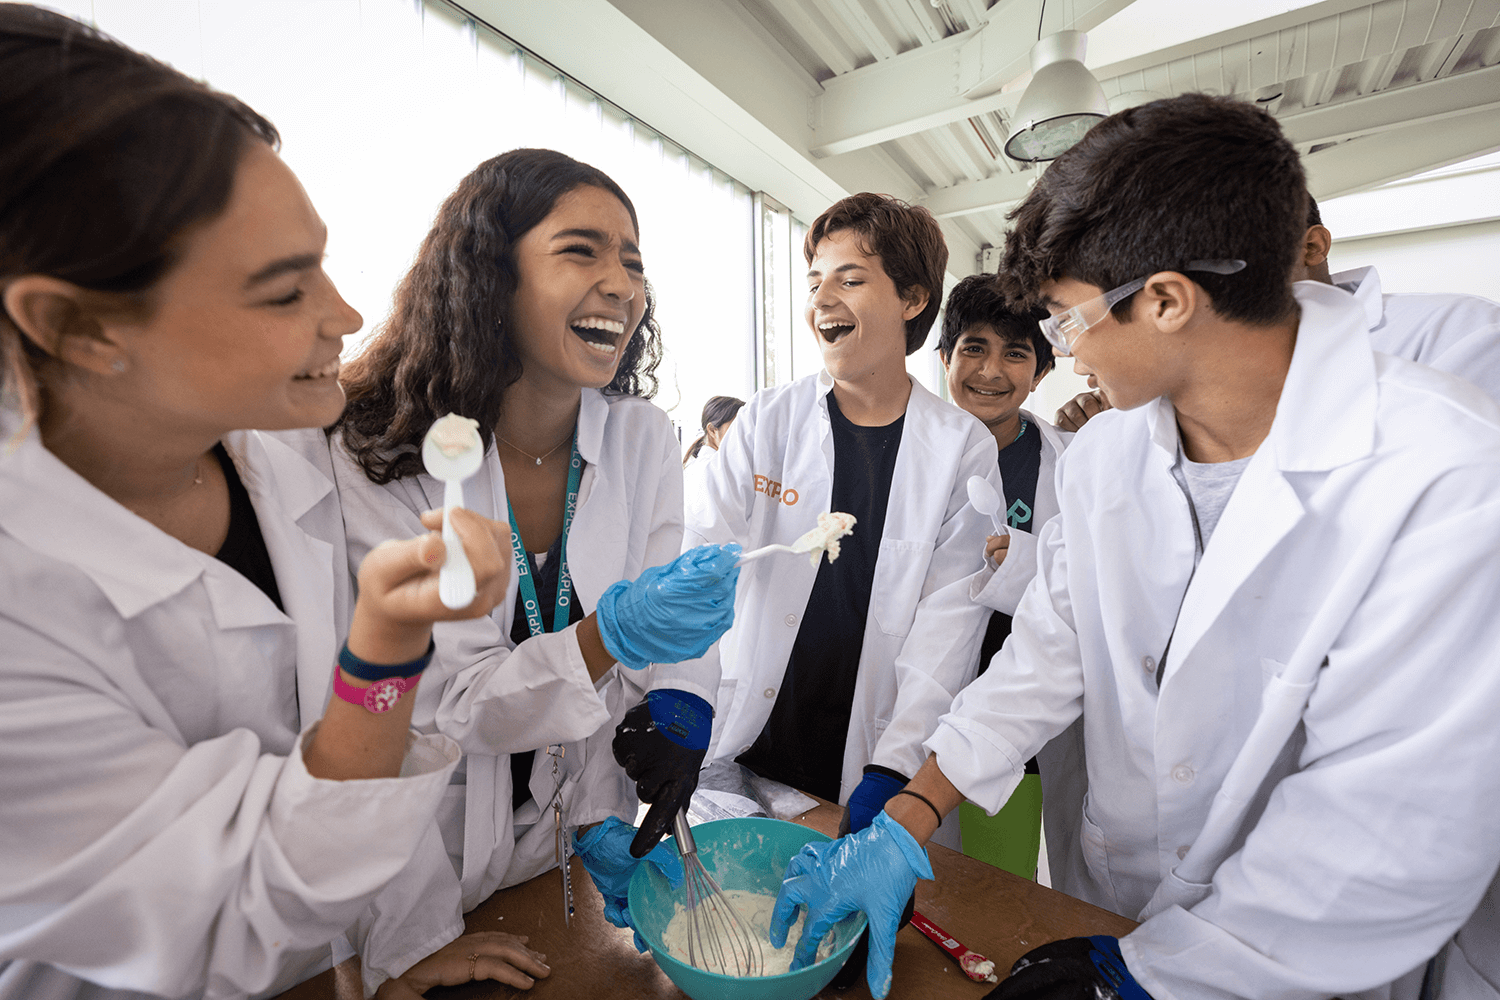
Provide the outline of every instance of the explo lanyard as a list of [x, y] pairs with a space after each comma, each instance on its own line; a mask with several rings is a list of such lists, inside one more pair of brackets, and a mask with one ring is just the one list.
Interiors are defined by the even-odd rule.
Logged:
[[[558, 582], [553, 615], [553, 632], [561, 631], [569, 624], [572, 596], [571, 580], [567, 560], [567, 542], [580, 484], [582, 464], [575, 430], [569, 467], [563, 526], [559, 542]], [[547, 754], [552, 758], [554, 788], [551, 804], [554, 813], [555, 855], [562, 874], [565, 924], [570, 925], [573, 905], [569, 862], [572, 854], [572, 834], [561, 822], [564, 805], [561, 793], [560, 763], [565, 751], [563, 744], [548, 746]], [[518, 575], [518, 598], [522, 601], [531, 637], [547, 633], [542, 617], [536, 587], [530, 569], [530, 561], [522, 541], [514, 511], [507, 496], [507, 503]]]
[[[558, 582], [553, 617], [553, 633], [566, 628], [569, 622], [572, 596], [571, 580], [567, 559], [567, 544], [571, 521], [577, 505], [577, 496], [581, 479], [582, 460], [578, 450], [575, 431], [569, 468], [562, 533], [560, 538]], [[519, 597], [522, 601], [531, 636], [539, 636], [548, 632], [542, 620], [537, 592], [530, 568], [529, 559], [521, 538], [514, 510], [507, 497], [507, 505], [512, 534], [512, 541], [519, 580]]]

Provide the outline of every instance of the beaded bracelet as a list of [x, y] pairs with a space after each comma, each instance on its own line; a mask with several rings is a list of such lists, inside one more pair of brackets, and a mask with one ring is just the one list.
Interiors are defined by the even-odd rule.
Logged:
[[351, 653], [346, 642], [342, 647], [338, 655], [338, 666], [352, 677], [370, 682], [374, 682], [390, 678], [404, 678], [419, 674], [428, 666], [435, 650], [435, 643], [431, 638], [426, 651], [421, 657], [409, 662], [389, 665], [371, 663], [360, 658]]

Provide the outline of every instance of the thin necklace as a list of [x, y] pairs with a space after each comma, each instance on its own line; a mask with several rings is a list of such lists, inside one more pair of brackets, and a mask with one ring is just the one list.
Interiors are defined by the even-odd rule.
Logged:
[[572, 440], [574, 430], [570, 430], [568, 436], [551, 449], [539, 457], [525, 451], [503, 437], [496, 432], [496, 438], [527, 458], [533, 459], [537, 466], [542, 465], [544, 459], [556, 452], [565, 444]]

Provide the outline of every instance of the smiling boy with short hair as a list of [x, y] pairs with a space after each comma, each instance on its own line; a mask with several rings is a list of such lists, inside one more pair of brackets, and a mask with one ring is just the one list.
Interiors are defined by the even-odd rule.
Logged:
[[833, 509], [858, 518], [836, 561], [777, 556], [746, 564], [739, 580], [735, 625], [719, 644], [724, 673], [710, 757], [735, 757], [759, 773], [848, 806], [852, 828], [861, 829], [921, 765], [921, 746], [954, 694], [972, 677], [986, 610], [969, 602], [966, 581], [981, 565], [987, 523], [967, 504], [966, 480], [976, 474], [997, 482], [994, 439], [973, 418], [940, 400], [907, 376], [904, 359], [921, 347], [937, 315], [947, 251], [932, 215], [882, 195], [859, 193], [832, 206], [810, 229], [803, 249], [809, 265], [806, 321], [822, 352], [825, 372], [759, 392], [740, 413], [709, 472], [705, 501], [688, 509], [685, 545], [711, 539], [752, 547], [793, 541], [816, 524], [817, 513]]
[[[1036, 571], [1036, 543], [1043, 524], [1059, 511], [1054, 482], [1057, 460], [1071, 437], [1022, 407], [1054, 365], [1053, 350], [1037, 324], [1048, 315], [1043, 308], [1013, 309], [993, 274], [977, 274], [961, 280], [948, 295], [937, 349], [944, 366], [950, 399], [989, 427], [999, 449], [998, 465], [1003, 486], [1001, 514], [1009, 530], [986, 539], [987, 565], [970, 581], [971, 598], [992, 610], [979, 651], [978, 672], [983, 673], [1010, 633], [1017, 602]], [[965, 802], [960, 813], [966, 851], [974, 844], [990, 844], [981, 857], [1027, 878], [1036, 875], [1041, 833], [1035, 821], [1039, 801], [1047, 813], [1046, 834], [1054, 887], [1075, 866], [1077, 827], [1070, 809], [1056, 807], [1082, 799], [1082, 754], [1079, 727], [1074, 727], [1026, 762], [1026, 776], [1005, 807], [1005, 814], [988, 817], [976, 806]]]

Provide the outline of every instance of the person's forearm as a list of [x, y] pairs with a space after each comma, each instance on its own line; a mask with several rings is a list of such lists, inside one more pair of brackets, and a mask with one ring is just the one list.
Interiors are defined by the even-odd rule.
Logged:
[[579, 623], [576, 632], [581, 653], [591, 679], [596, 682], [617, 662], [605, 645], [598, 627], [596, 614], [591, 613]]
[[[913, 779], [905, 786], [905, 790], [920, 795], [931, 802], [941, 816], [945, 816], [965, 800], [961, 792], [943, 775], [935, 755], [930, 755]], [[939, 827], [939, 819], [933, 809], [914, 795], [897, 793], [886, 802], [885, 811], [891, 818], [902, 825], [920, 845], [925, 846]]]
[[[399, 773], [407, 750], [407, 738], [417, 691], [409, 690], [388, 713], [375, 713], [337, 697], [331, 697], [322, 721], [303, 755], [308, 772], [319, 779], [342, 780], [396, 777]], [[397, 625], [379, 620], [357, 606], [347, 643], [352, 654], [371, 663], [391, 664], [415, 661], [426, 652], [431, 635], [430, 625]], [[361, 690], [371, 683], [341, 672], [343, 681]]]

